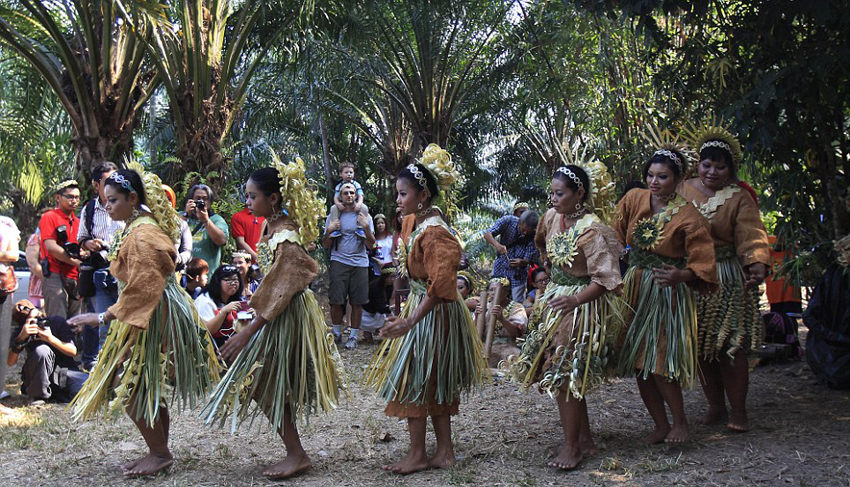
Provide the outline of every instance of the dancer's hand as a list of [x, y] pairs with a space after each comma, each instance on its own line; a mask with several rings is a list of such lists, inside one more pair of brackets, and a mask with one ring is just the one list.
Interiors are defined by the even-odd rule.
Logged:
[[580, 305], [578, 298], [574, 295], [569, 296], [563, 296], [555, 297], [551, 299], [547, 302], [547, 306], [555, 310], [564, 312], [568, 313], [572, 311]]
[[97, 313], [84, 313], [71, 318], [67, 320], [68, 325], [75, 329], [75, 333], [81, 333], [86, 326], [93, 327], [99, 326], [99, 321]]
[[745, 283], [746, 290], [758, 287], [764, 280], [767, 274], [767, 268], [765, 264], [761, 263], [754, 263], [747, 267], [747, 279]]
[[380, 334], [384, 339], [391, 339], [400, 337], [407, 333], [412, 327], [412, 323], [409, 323], [409, 318], [401, 318], [394, 316], [390, 316], [386, 318], [384, 325], [381, 329]]
[[223, 360], [227, 362], [230, 362], [235, 359], [256, 332], [257, 328], [252, 324], [246, 327], [227, 340], [220, 350], [220, 355]]
[[674, 266], [669, 264], [665, 264], [660, 268], [655, 268], [652, 270], [654, 279], [657, 284], [662, 287], [670, 287], [679, 282], [684, 281], [680, 275], [681, 270]]

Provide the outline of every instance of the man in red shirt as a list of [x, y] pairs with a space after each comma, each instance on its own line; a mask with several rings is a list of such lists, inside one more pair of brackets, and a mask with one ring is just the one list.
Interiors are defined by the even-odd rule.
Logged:
[[261, 236], [262, 227], [265, 220], [263, 217], [257, 217], [253, 215], [247, 207], [241, 211], [234, 214], [231, 220], [231, 234], [235, 240], [237, 249], [251, 255], [252, 261], [256, 262], [257, 258], [257, 244]]
[[71, 180], [60, 183], [55, 193], [57, 207], [42, 216], [39, 225], [41, 237], [41, 261], [47, 260], [48, 265], [42, 269], [45, 277], [43, 282], [44, 310], [48, 316], [59, 316], [63, 318], [70, 318], [80, 313], [82, 302], [77, 293], [77, 282], [80, 260], [69, 253], [64, 245], [76, 243], [79, 226], [79, 219], [74, 212], [80, 202], [80, 190], [76, 181]]

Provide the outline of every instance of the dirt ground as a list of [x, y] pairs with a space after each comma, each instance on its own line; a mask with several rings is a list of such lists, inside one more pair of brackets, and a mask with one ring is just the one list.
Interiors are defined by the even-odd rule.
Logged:
[[[358, 383], [364, 368], [376, 347], [362, 345], [358, 350], [342, 353], [351, 379], [350, 397], [332, 414], [315, 416], [301, 428], [304, 443], [315, 464], [309, 473], [285, 482], [292, 485], [414, 485], [666, 485], [786, 485], [797, 486], [850, 485], [850, 393], [830, 390], [816, 383], [804, 360], [761, 365], [752, 372], [749, 405], [752, 430], [738, 435], [722, 427], [692, 427], [692, 440], [683, 446], [640, 446], [637, 439], [650, 431], [651, 423], [632, 380], [614, 380], [589, 399], [591, 424], [600, 452], [572, 472], [559, 472], [545, 467], [550, 451], [559, 444], [561, 436], [554, 401], [535, 392], [525, 393], [499, 379], [463, 403], [452, 425], [459, 463], [451, 469], [426, 471], [403, 477], [385, 473], [379, 467], [404, 455], [407, 447], [406, 424], [386, 417], [375, 394]], [[142, 454], [145, 444], [127, 418], [72, 424], [63, 405], [27, 406], [17, 393], [3, 403], [15, 409], [13, 415], [0, 415], [0, 479], [3, 485], [226, 485], [272, 485], [260, 475], [261, 465], [272, 463], [284, 453], [281, 441], [265, 427], [239, 430], [235, 435], [201, 425], [197, 410], [173, 415], [171, 447], [177, 459], [169, 474], [146, 480], [124, 480], [118, 468], [121, 462]], [[703, 393], [698, 389], [684, 393], [688, 417], [694, 424], [704, 410]], [[17, 391], [18, 366], [10, 372], [7, 391]], [[428, 433], [429, 450], [434, 448], [433, 432]]]

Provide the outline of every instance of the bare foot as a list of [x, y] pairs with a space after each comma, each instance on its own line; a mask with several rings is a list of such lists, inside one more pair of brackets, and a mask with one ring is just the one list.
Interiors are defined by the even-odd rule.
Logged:
[[456, 458], [453, 452], [443, 453], [436, 452], [432, 459], [430, 459], [428, 463], [430, 468], [448, 468], [455, 465], [457, 462]]
[[664, 440], [665, 443], [683, 443], [687, 441], [689, 437], [688, 427], [687, 424], [682, 425], [678, 424], [674, 424], [674, 425]]
[[289, 454], [281, 461], [264, 469], [262, 474], [268, 478], [273, 480], [286, 478], [306, 471], [311, 468], [311, 461], [305, 453], [299, 454]]
[[713, 406], [709, 406], [709, 409], [700, 421], [699, 424], [706, 426], [714, 424], [726, 416], [727, 413], [725, 408], [718, 408]]
[[748, 420], [746, 411], [737, 412], [733, 410], [730, 416], [730, 420], [727, 426], [730, 430], [737, 432], [747, 432], [749, 428], [748, 427]]
[[580, 441], [580, 447], [582, 455], [586, 457], [593, 456], [598, 454], [598, 448], [595, 443], [592, 439], [589, 439], [585, 441]]
[[641, 440], [644, 444], [649, 445], [656, 444], [664, 442], [671, 430], [672, 429], [668, 426], [664, 427], [658, 427], [651, 433], [645, 437]]
[[131, 460], [122, 464], [120, 468], [125, 472], [130, 470], [132, 469], [139, 463], [147, 457], [147, 454], [136, 459]]
[[384, 465], [382, 468], [386, 471], [404, 475], [427, 469], [431, 467], [431, 466], [427, 457], [424, 453], [415, 455], [410, 452], [398, 462], [390, 465]]
[[169, 451], [164, 455], [160, 455], [151, 453], [135, 462], [135, 465], [124, 472], [124, 477], [138, 477], [155, 475], [159, 472], [169, 468], [173, 463], [173, 458]]
[[554, 468], [562, 470], [571, 470], [575, 469], [584, 457], [583, 453], [579, 447], [568, 447], [565, 445], [558, 456], [550, 462], [549, 461], [548, 466]]

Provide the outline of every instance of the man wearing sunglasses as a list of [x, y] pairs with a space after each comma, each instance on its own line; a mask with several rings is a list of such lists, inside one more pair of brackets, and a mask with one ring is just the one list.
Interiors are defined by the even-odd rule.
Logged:
[[46, 401], [69, 402], [80, 389], [87, 378], [87, 374], [79, 371], [74, 358], [77, 351], [74, 341], [74, 331], [64, 318], [57, 316], [47, 317], [27, 299], [15, 303], [11, 318], [15, 326], [9, 348], [7, 363], [10, 367], [16, 364], [19, 355], [26, 351], [26, 358], [21, 370], [22, 380], [22, 393], [34, 401]]
[[57, 207], [41, 216], [39, 227], [41, 238], [41, 249], [42, 271], [45, 277], [42, 286], [45, 311], [50, 316], [57, 316], [68, 318], [79, 314], [81, 310], [81, 302], [77, 291], [78, 269], [81, 263], [78, 253], [74, 254], [79, 228], [79, 218], [74, 213], [80, 201], [80, 191], [78, 183], [72, 179], [58, 184], [55, 194]]

